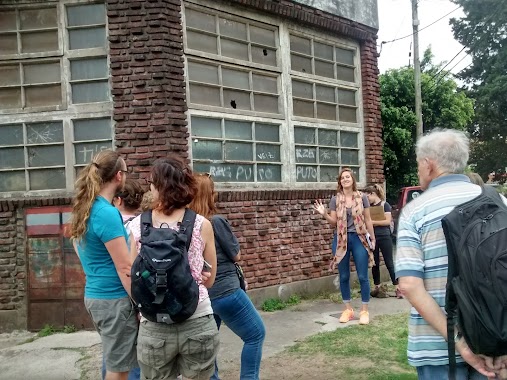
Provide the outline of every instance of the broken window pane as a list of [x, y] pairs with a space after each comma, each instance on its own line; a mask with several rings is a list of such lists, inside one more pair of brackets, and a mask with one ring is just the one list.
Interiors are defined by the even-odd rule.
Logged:
[[189, 80], [194, 81], [201, 82], [205, 83], [218, 84], [218, 66], [217, 66], [189, 61], [188, 66], [188, 70]]
[[250, 25], [250, 40], [253, 42], [274, 47], [276, 46], [275, 36], [275, 32], [272, 30], [261, 28], [256, 26]]
[[341, 131], [340, 134], [340, 144], [342, 147], [346, 147], [357, 148], [358, 146], [358, 135], [357, 133]]
[[0, 192], [19, 191], [26, 191], [25, 172], [23, 171], [7, 171], [5, 172], [0, 172]]
[[77, 83], [73, 83], [71, 87], [72, 87], [72, 99], [73, 103], [86, 103], [108, 101], [110, 92], [108, 81], [99, 81], [101, 82]]
[[240, 109], [249, 110], [251, 109], [250, 98], [250, 93], [236, 90], [223, 89], [224, 102], [224, 106], [227, 108]]
[[21, 88], [0, 88], [0, 109], [21, 108]]
[[198, 11], [190, 8], [186, 8], [185, 11], [186, 26], [189, 27], [215, 33], [216, 32], [215, 21], [215, 16]]
[[44, 122], [40, 123], [26, 124], [27, 136], [27, 144], [46, 144], [50, 143], [63, 142], [63, 126], [62, 122]]
[[229, 120], [225, 120], [224, 124], [225, 130], [225, 137], [231, 139], [252, 140], [252, 122], [246, 122]]
[[203, 104], [215, 106], [221, 106], [220, 97], [220, 89], [216, 87], [212, 87], [201, 85], [193, 84], [191, 83], [189, 88], [190, 94], [190, 102], [197, 104]]
[[222, 141], [210, 141], [193, 138], [192, 145], [192, 154], [194, 159], [215, 160], [223, 160], [222, 153]]
[[297, 127], [294, 128], [294, 133], [295, 143], [306, 144], [315, 144], [315, 129], [311, 128]]
[[24, 168], [25, 166], [24, 150], [23, 146], [18, 148], [4, 148], [0, 149], [0, 169]]
[[46, 146], [27, 147], [28, 159], [28, 165], [31, 167], [44, 167], [61, 165], [65, 165], [65, 160], [64, 149], [63, 145], [50, 145]]
[[19, 66], [17, 63], [16, 65], [0, 66], [0, 86], [20, 85], [20, 79]]
[[73, 120], [74, 134], [74, 141], [94, 140], [101, 139], [111, 139], [111, 135], [112, 131], [111, 126], [111, 118], [100, 118], [98, 119], [81, 119]]
[[23, 64], [24, 78], [24, 83], [27, 84], [45, 83], [54, 82], [61, 82], [60, 71], [60, 62], [49, 63], [41, 62], [34, 64]]
[[247, 24], [227, 19], [221, 18], [219, 20], [220, 35], [241, 39], [245, 41], [247, 40], [247, 30], [246, 25]]
[[14, 54], [18, 54], [17, 35], [15, 34], [0, 34], [0, 55]]
[[44, 9], [25, 9], [19, 11], [20, 25], [21, 30], [35, 29], [52, 28], [57, 28], [57, 12], [56, 8], [48, 8]]
[[318, 129], [318, 144], [321, 146], [325, 145], [330, 146], [337, 146], [338, 144], [337, 136], [337, 132], [335, 131], [326, 130], [322, 129]]
[[62, 101], [61, 86], [62, 85], [58, 84], [57, 85], [37, 86], [29, 87], [25, 87], [25, 97], [26, 107], [50, 106], [55, 105], [61, 105]]
[[256, 63], [272, 66], [277, 66], [276, 59], [276, 51], [272, 49], [256, 46], [251, 46], [252, 61]]
[[230, 142], [226, 141], [225, 144], [225, 160], [240, 161], [253, 161], [253, 144], [249, 143]]
[[217, 45], [217, 37], [204, 34], [192, 31], [187, 31], [187, 45], [189, 49], [193, 49], [214, 54], [218, 54]]
[[105, 24], [106, 17], [106, 13], [105, 4], [88, 4], [86, 5], [72, 5], [67, 6], [67, 18], [68, 26], [78, 26], [100, 24]]
[[106, 34], [105, 27], [101, 26], [102, 27], [98, 27], [82, 29], [69, 30], [69, 46], [71, 50], [80, 49], [94, 48], [101, 47], [106, 47]]
[[191, 119], [191, 128], [192, 136], [205, 137], [211, 137], [220, 138], [222, 137], [221, 124], [221, 120], [219, 119], [208, 118], [192, 116]]
[[223, 68], [222, 69], [222, 80], [223, 86], [231, 87], [235, 88], [246, 89], [246, 90], [250, 89], [249, 76], [248, 72]]
[[221, 55], [228, 57], [240, 59], [245, 60], [249, 60], [248, 53], [248, 44], [231, 40], [222, 37], [220, 41], [221, 45]]
[[65, 177], [65, 173], [63, 168], [59, 169], [53, 169], [33, 170], [29, 171], [30, 190], [62, 189], [66, 187]]
[[55, 31], [47, 31], [27, 32], [21, 33], [21, 47], [22, 53], [28, 53], [41, 52], [54, 51], [58, 50], [58, 33], [55, 29]]

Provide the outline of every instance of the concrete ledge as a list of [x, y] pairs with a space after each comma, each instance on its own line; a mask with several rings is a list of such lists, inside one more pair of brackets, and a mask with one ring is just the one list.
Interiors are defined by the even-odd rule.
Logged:
[[24, 313], [20, 310], [4, 310], [0, 312], [0, 333], [7, 332], [11, 332], [15, 330], [27, 330], [27, 324], [26, 313]]

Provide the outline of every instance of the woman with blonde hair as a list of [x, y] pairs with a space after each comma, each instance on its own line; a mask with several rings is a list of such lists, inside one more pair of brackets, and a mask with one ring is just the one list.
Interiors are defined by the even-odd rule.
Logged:
[[[209, 174], [195, 174], [195, 179], [197, 183], [197, 193], [189, 207], [195, 211], [211, 220], [213, 226], [217, 256], [217, 272], [215, 282], [209, 292], [216, 322], [219, 329], [222, 321], [238, 336], [244, 341], [241, 358], [240, 380], [259, 380], [263, 343], [265, 336], [265, 329], [262, 319], [250, 299], [240, 287], [240, 283], [236, 270], [235, 262], [239, 261], [241, 256], [239, 244], [227, 220], [223, 217], [216, 214], [214, 184]], [[218, 373], [218, 367], [215, 362], [215, 372], [210, 380], [219, 380]]]
[[105, 377], [108, 380], [122, 380], [127, 379], [129, 371], [137, 366], [135, 343], [137, 334], [137, 317], [129, 298], [131, 285], [130, 275], [131, 263], [127, 244], [128, 238], [120, 212], [111, 204], [116, 193], [122, 189], [125, 183], [127, 170], [125, 162], [116, 151], [106, 150], [99, 153], [93, 158], [92, 162], [82, 169], [75, 184], [75, 195], [70, 226], [70, 235], [82, 264], [86, 277], [84, 303], [101, 338], [107, 373]]
[[373, 259], [372, 250], [375, 246], [375, 236], [370, 216], [368, 198], [357, 190], [357, 184], [351, 169], [344, 167], [337, 178], [338, 182], [336, 200], [331, 206], [329, 215], [321, 200], [315, 201], [313, 208], [320, 214], [332, 225], [337, 225], [337, 249], [331, 264], [333, 268], [338, 265], [341, 295], [346, 308], [339, 319], [342, 324], [354, 319], [354, 311], [350, 303], [351, 299], [350, 288], [350, 256], [353, 256], [360, 285], [362, 303], [359, 324], [369, 324], [368, 304], [370, 299], [370, 287], [368, 273], [368, 267], [373, 265]]

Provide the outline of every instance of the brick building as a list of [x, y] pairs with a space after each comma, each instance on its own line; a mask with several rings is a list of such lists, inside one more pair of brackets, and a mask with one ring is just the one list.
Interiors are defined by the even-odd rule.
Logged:
[[98, 150], [114, 147], [125, 157], [133, 178], [146, 180], [152, 160], [174, 150], [189, 158], [195, 170], [211, 173], [217, 184], [220, 212], [228, 217], [241, 243], [244, 268], [254, 297], [282, 293], [331, 279], [327, 266], [332, 230], [310, 210], [313, 199], [329, 199], [335, 189], [337, 172], [341, 166], [352, 167], [361, 182], [384, 182], [376, 47], [377, 19], [377, 0], [223, 0], [108, 0], [104, 2], [90, 0], [0, 0], [0, 330], [19, 328], [39, 329], [43, 324], [87, 326], [88, 321], [82, 305], [83, 274], [68, 239], [63, 236], [63, 227], [68, 218], [75, 175]]

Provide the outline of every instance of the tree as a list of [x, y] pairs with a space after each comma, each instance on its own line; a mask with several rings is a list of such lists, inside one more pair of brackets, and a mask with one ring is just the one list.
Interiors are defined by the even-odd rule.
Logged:
[[[415, 108], [414, 72], [412, 68], [401, 68], [388, 71], [380, 76], [381, 115], [383, 126], [383, 151], [388, 198], [392, 201], [396, 198], [398, 189], [404, 186], [414, 185], [418, 184], [417, 167], [415, 156], [416, 125]], [[459, 91], [456, 83], [447, 72], [437, 75], [441, 66], [432, 64], [432, 57], [431, 50], [427, 48], [422, 61], [423, 71], [421, 75], [423, 122], [425, 132], [438, 127], [464, 130], [471, 122], [474, 114], [472, 100], [467, 97], [463, 91]]]
[[475, 100], [475, 114], [474, 123], [470, 126], [469, 131], [473, 137], [471, 157], [471, 163], [475, 164], [477, 172], [483, 176], [492, 171], [503, 174], [507, 163], [507, 2], [503, 0], [452, 0], [457, 4], [463, 7], [464, 18], [451, 20], [454, 36], [465, 47], [467, 52], [472, 58], [472, 64], [460, 73], [460, 78], [465, 82], [468, 95]]

